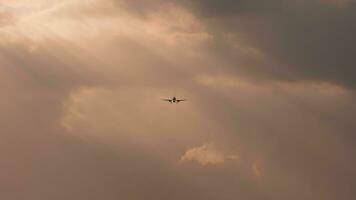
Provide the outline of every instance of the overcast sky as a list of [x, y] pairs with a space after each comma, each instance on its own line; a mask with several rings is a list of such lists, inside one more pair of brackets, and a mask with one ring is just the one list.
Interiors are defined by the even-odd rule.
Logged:
[[[356, 1], [351, 0], [75, 0], [0, 0], [0, 199], [11, 200], [155, 200], [159, 199], [182, 200], [351, 200], [356, 198], [356, 122], [356, 67]], [[186, 103], [170, 104], [160, 100], [174, 96], [188, 98]]]

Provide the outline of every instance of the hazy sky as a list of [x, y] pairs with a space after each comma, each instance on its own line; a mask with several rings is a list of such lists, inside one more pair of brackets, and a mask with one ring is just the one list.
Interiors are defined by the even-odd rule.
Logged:
[[[355, 121], [356, 111], [356, 59], [356, 1], [351, 0], [75, 0], [0, 0], [0, 134], [0, 200], [155, 200], [160, 199], [183, 200], [351, 200], [356, 198], [356, 125]], [[159, 99], [173, 96], [188, 98], [187, 102], [172, 105]]]

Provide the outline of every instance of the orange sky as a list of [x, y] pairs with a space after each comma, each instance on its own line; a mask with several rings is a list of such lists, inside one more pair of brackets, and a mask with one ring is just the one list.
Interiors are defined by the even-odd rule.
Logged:
[[[356, 4], [353, 0], [346, 1], [268, 0], [268, 4], [255, 0], [220, 1], [160, 0], [0, 0], [0, 86], [1, 92], [0, 113], [0, 161], [0, 198], [8, 200], [51, 200], [178, 199], [222, 199], [279, 200], [352, 199], [356, 196], [353, 190], [356, 165], [354, 135], [356, 128], [353, 117], [356, 112], [355, 101], [355, 81], [353, 36]], [[160, 99], [173, 96], [188, 98], [187, 102], [176, 105], [166, 104]]]

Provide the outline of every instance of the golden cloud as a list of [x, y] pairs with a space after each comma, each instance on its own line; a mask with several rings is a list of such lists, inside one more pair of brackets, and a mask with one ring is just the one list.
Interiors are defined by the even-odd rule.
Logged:
[[217, 149], [214, 144], [210, 143], [208, 144], [204, 144], [201, 146], [192, 148], [188, 150], [181, 156], [180, 161], [183, 162], [196, 162], [201, 165], [203, 166], [212, 165], [219, 165], [223, 164], [228, 160], [238, 160], [238, 155], [227, 155], [223, 152], [222, 151]]

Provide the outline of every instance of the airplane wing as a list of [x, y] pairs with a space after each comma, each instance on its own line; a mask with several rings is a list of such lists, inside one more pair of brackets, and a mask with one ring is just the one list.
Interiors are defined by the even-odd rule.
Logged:
[[172, 102], [172, 100], [170, 99], [161, 99], [164, 101]]
[[176, 100], [177, 102], [186, 101], [188, 100], [186, 99], [180, 99]]

